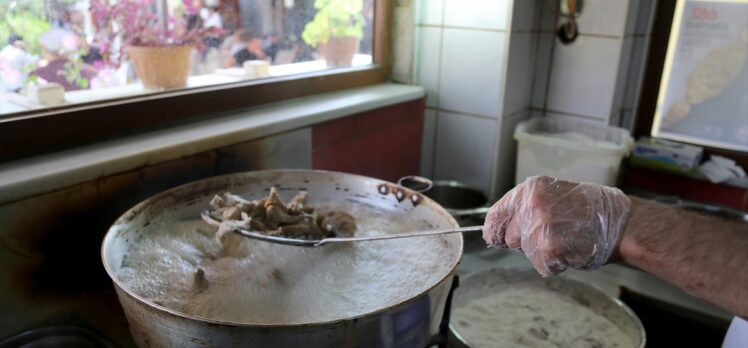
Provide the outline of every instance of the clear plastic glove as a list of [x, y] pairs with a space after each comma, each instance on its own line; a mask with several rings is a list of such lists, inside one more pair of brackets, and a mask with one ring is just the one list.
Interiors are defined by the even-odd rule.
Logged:
[[569, 267], [579, 269], [594, 269], [605, 264], [616, 249], [627, 219], [631, 204], [629, 198], [618, 189], [594, 184], [569, 182], [548, 177], [538, 176], [530, 178], [510, 191], [489, 210], [483, 229], [483, 238], [492, 247], [507, 247], [521, 251], [529, 258], [536, 270], [544, 276], [560, 273]]

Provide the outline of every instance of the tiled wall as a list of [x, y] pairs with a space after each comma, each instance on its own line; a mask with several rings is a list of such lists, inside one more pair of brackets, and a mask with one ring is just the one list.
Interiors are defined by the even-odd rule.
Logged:
[[414, 59], [414, 81], [427, 89], [426, 109], [421, 174], [432, 178], [458, 180], [487, 192], [492, 189], [500, 124], [503, 113], [503, 99], [506, 70], [511, 0], [418, 0], [416, 8], [416, 39]]
[[499, 131], [499, 136], [496, 160], [494, 164], [492, 187], [492, 195], [497, 196], [503, 194], [514, 186], [517, 148], [517, 143], [514, 137], [514, 130], [518, 123], [529, 119], [531, 112], [531, 103], [533, 98], [536, 69], [538, 61], [538, 36], [540, 23], [542, 19], [543, 3], [539, 0], [515, 0], [512, 5], [509, 38], [509, 51], [507, 59], [507, 70], [503, 100], [503, 108]]
[[[633, 112], [638, 105], [638, 98], [656, 0], [589, 0], [584, 2], [584, 7], [577, 21], [581, 35], [572, 43], [567, 45], [555, 39], [555, 30], [563, 20], [555, 21], [544, 18], [539, 31], [539, 64], [537, 65], [534, 96], [532, 104], [533, 114], [559, 117], [631, 128], [633, 124]], [[551, 12], [546, 10], [543, 15]]]
[[631, 128], [638, 100], [655, 1], [645, 0], [587, 0], [578, 21], [581, 34], [575, 42], [566, 46], [557, 39], [559, 0], [417, 0], [415, 8], [415, 41], [413, 57], [413, 81], [425, 87], [428, 93], [422, 150], [421, 174], [438, 179], [452, 179], [462, 181], [497, 197], [513, 186], [517, 146], [512, 134], [516, 125], [532, 116], [560, 117]]

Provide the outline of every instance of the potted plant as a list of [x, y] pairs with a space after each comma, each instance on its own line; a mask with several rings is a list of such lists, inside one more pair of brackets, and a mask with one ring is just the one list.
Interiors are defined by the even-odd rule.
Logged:
[[337, 67], [350, 66], [354, 56], [358, 50], [359, 42], [363, 36], [363, 31], [365, 20], [362, 14], [363, 6], [363, 0], [315, 0], [314, 6], [318, 11], [311, 22], [306, 25], [302, 35], [303, 40], [311, 47], [319, 47], [319, 51], [324, 58], [328, 66]]
[[[123, 57], [128, 56], [136, 73], [146, 88], [160, 89], [169, 88], [177, 88], [186, 86], [192, 63], [193, 49], [202, 42], [202, 38], [221, 29], [187, 29], [186, 21], [181, 17], [169, 15], [165, 0], [122, 0], [113, 2], [109, 0], [91, 0], [91, 10], [99, 31], [107, 33], [102, 43], [105, 49], [110, 49], [111, 45], [118, 45], [119, 49], [112, 52], [109, 62], [118, 67]], [[184, 0], [184, 7], [191, 6], [192, 1]], [[162, 11], [157, 10], [160, 6]]]

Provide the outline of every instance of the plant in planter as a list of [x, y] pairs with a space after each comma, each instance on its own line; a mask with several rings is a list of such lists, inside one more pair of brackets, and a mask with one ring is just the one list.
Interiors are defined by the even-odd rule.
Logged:
[[365, 20], [362, 14], [363, 6], [363, 0], [315, 0], [314, 6], [318, 11], [311, 22], [307, 24], [302, 34], [303, 40], [311, 47], [319, 47], [320, 52], [325, 59], [328, 65], [333, 67], [350, 66], [354, 56], [358, 49], [359, 42], [363, 36], [363, 31]]
[[[113, 44], [120, 48], [112, 53], [108, 60], [109, 65], [118, 66], [126, 55], [131, 60], [136, 74], [142, 81], [144, 87], [159, 89], [185, 87], [192, 63], [192, 52], [196, 45], [200, 45], [204, 37], [215, 34], [221, 29], [187, 29], [186, 21], [180, 17], [169, 15], [165, 0], [91, 0], [91, 11], [99, 32], [107, 33], [101, 42], [103, 50], [110, 51]], [[192, 2], [188, 0], [183, 0], [184, 7], [189, 8]]]

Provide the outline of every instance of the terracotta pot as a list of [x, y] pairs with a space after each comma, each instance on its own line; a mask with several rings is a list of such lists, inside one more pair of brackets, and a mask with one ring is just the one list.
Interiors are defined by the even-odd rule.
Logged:
[[354, 56], [358, 51], [360, 39], [350, 36], [348, 37], [330, 37], [326, 44], [321, 44], [319, 49], [326, 62], [328, 67], [345, 67], [351, 65]]
[[191, 70], [193, 45], [181, 45], [177, 46], [128, 46], [127, 52], [133, 64], [136, 74], [141, 80], [145, 88], [154, 89], [176, 88], [185, 87], [187, 84], [187, 79]]

